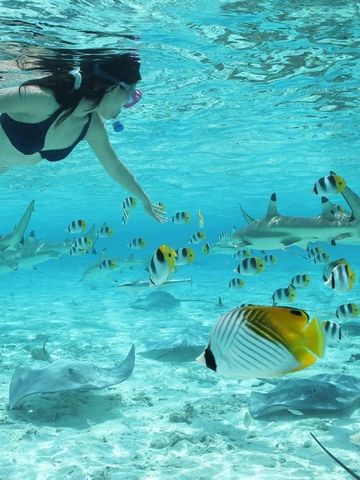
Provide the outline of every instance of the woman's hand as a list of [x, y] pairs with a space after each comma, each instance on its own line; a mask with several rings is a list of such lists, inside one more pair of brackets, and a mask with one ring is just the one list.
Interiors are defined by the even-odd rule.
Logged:
[[166, 212], [158, 205], [153, 205], [148, 197], [147, 199], [143, 201], [143, 205], [145, 212], [151, 216], [157, 221], [161, 223], [164, 223], [168, 221], [168, 219], [166, 215]]

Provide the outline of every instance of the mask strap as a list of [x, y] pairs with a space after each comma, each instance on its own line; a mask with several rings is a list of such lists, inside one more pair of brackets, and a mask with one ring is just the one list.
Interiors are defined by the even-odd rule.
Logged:
[[73, 89], [75, 90], [79, 90], [81, 86], [82, 82], [82, 76], [80, 72], [80, 68], [78, 67], [73, 69], [68, 73], [74, 77], [74, 84]]

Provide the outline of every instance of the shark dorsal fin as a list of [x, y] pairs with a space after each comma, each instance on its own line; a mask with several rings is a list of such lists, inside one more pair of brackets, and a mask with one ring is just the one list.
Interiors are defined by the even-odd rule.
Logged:
[[34, 230], [32, 230], [29, 235], [28, 239], [26, 240], [33, 242], [35, 241], [35, 234]]
[[321, 215], [325, 217], [335, 218], [334, 217], [334, 204], [327, 198], [323, 196], [322, 198], [321, 196], [322, 210]]
[[246, 222], [249, 224], [255, 221], [256, 220], [252, 217], [243, 209], [241, 205], [239, 205], [241, 212]]
[[279, 214], [277, 208], [277, 200], [276, 193], [272, 193], [271, 197], [270, 198], [266, 215], [265, 219], [267, 220], [275, 216], [278, 216]]

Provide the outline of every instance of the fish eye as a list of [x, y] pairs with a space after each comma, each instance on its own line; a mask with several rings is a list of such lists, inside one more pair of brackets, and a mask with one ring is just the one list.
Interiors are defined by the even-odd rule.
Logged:
[[290, 311], [289, 309], [289, 313], [297, 316], [302, 316], [303, 314], [304, 313], [300, 310], [291, 309]]

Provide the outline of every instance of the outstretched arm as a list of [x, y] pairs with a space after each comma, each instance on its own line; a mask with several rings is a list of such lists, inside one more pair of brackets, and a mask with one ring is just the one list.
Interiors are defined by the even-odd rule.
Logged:
[[142, 203], [145, 211], [159, 222], [167, 221], [165, 215], [161, 208], [156, 205], [152, 205], [151, 201], [149, 197], [142, 188], [134, 176], [118, 158], [114, 150], [109, 141], [107, 133], [102, 121], [97, 113], [93, 113], [91, 124], [86, 137], [87, 141], [102, 165], [107, 172], [114, 180], [139, 199]]

